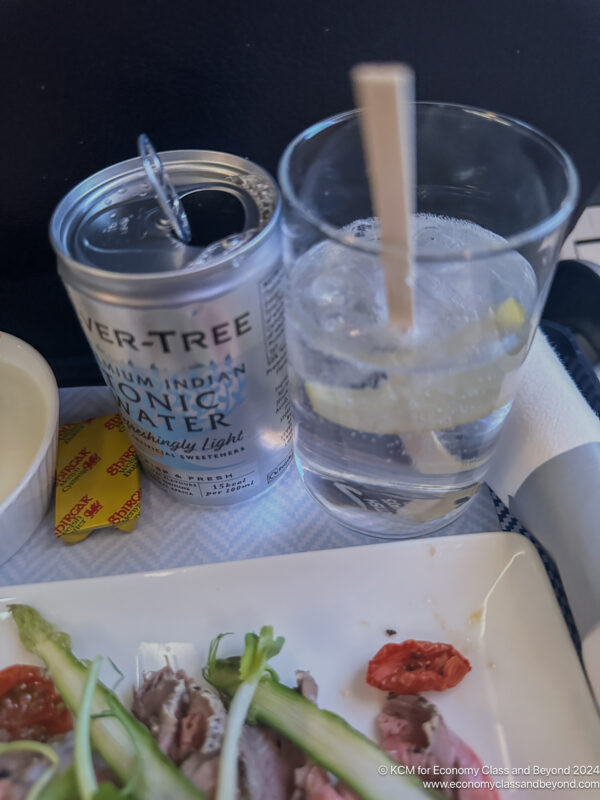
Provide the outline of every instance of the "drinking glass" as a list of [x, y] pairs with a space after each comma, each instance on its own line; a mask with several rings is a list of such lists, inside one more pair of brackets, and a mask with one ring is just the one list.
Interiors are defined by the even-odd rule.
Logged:
[[292, 140], [280, 162], [279, 177], [284, 197], [284, 251], [287, 268], [286, 328], [296, 459], [304, 484], [313, 497], [342, 524], [377, 537], [399, 538], [427, 534], [451, 522], [466, 509], [479, 488], [514, 395], [518, 373], [537, 326], [578, 189], [577, 174], [567, 154], [549, 138], [525, 123], [487, 111], [447, 104], [416, 103], [417, 180], [416, 211], [412, 222], [415, 323], [402, 332], [389, 322], [377, 221], [374, 217], [360, 135], [359, 111], [349, 112], [321, 121]]

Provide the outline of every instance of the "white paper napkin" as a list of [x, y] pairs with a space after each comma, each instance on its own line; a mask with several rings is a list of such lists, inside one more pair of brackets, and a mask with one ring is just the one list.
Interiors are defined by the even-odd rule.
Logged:
[[520, 374], [518, 391], [486, 478], [487, 482], [506, 505], [534, 470], [552, 458], [581, 445], [591, 442], [600, 442], [600, 420], [589, 406], [568, 374], [543, 333], [538, 330]]

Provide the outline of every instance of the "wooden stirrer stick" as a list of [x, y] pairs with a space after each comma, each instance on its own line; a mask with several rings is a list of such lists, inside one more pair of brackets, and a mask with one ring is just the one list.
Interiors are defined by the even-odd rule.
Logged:
[[362, 109], [361, 124], [362, 137], [374, 210], [380, 221], [380, 234], [390, 322], [402, 330], [410, 328], [414, 322], [412, 247], [411, 232], [415, 198], [416, 175], [415, 154], [414, 73], [406, 64], [360, 64], [353, 68], [351, 74], [356, 102]]

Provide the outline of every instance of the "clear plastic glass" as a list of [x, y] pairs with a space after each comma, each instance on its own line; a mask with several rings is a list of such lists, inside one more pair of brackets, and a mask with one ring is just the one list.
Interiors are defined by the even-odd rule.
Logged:
[[284, 250], [288, 273], [286, 320], [291, 396], [294, 411], [296, 460], [307, 489], [340, 523], [374, 536], [396, 538], [428, 534], [453, 521], [467, 506], [479, 488], [514, 395], [518, 370], [528, 351], [545, 300], [564, 233], [578, 193], [578, 178], [569, 157], [547, 137], [518, 121], [480, 110], [445, 104], [418, 103], [417, 108], [417, 211], [414, 222], [415, 326], [403, 333], [389, 324], [377, 222], [373, 215], [359, 129], [359, 112], [349, 112], [318, 123], [297, 137], [283, 153], [279, 174], [284, 197]]

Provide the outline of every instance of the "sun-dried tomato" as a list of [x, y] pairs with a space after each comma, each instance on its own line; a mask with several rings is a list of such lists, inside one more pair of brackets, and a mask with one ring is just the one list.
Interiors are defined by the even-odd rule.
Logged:
[[464, 657], [450, 644], [411, 640], [400, 643], [388, 643], [382, 647], [369, 663], [367, 673], [367, 683], [377, 688], [399, 694], [416, 694], [424, 691], [435, 690], [439, 691], [456, 686], [471, 669], [469, 661]]
[[43, 741], [55, 735], [65, 733], [73, 728], [72, 717], [60, 695], [56, 692], [53, 682], [44, 676], [38, 667], [28, 665], [18, 664], [0, 670], [0, 731], [4, 732], [9, 741], [20, 739], [34, 739]]

